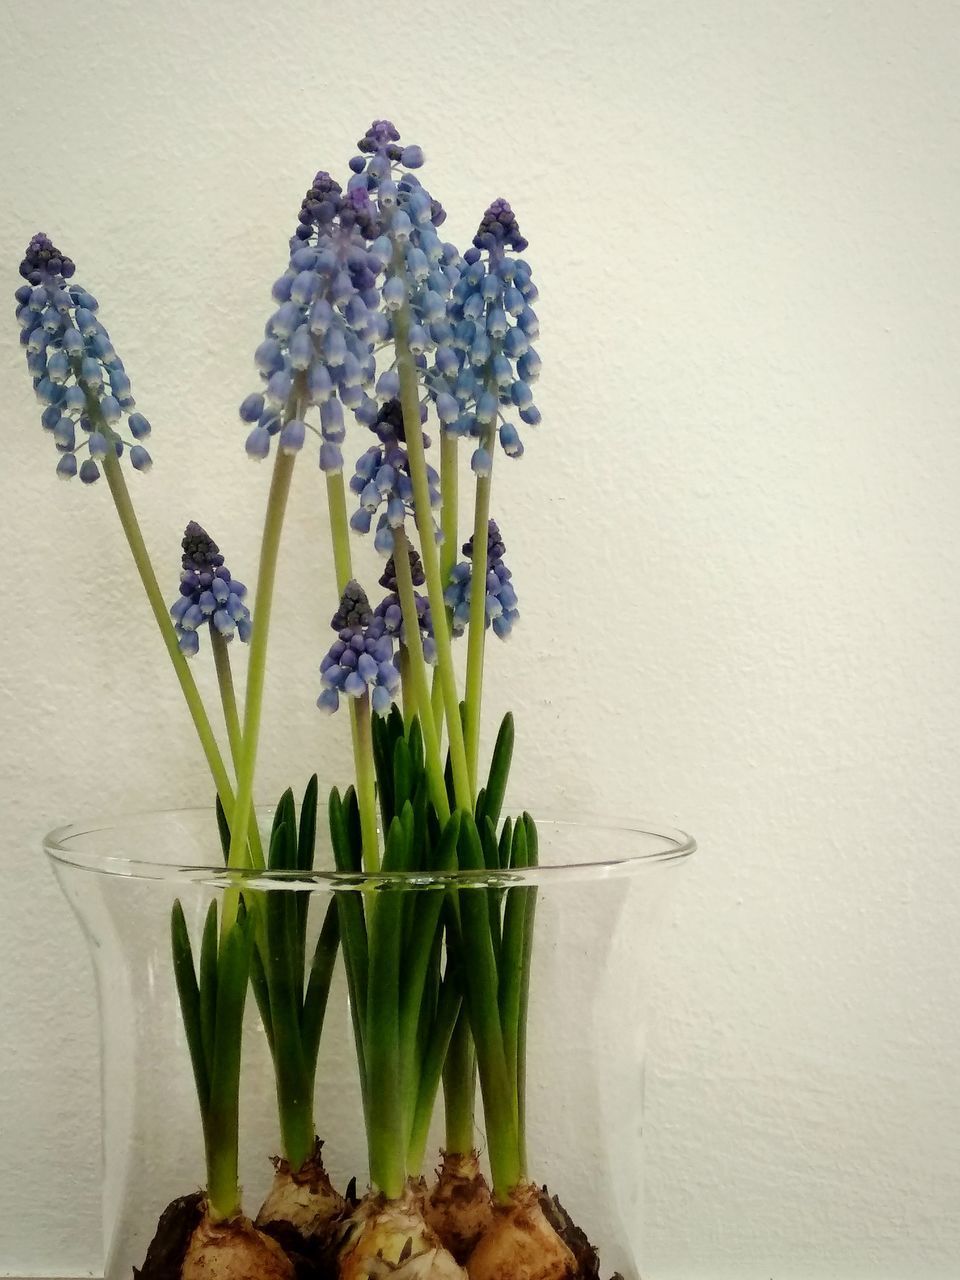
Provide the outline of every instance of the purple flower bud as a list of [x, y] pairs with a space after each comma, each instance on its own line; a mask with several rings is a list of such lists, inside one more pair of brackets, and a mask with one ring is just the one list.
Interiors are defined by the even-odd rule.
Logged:
[[319, 463], [321, 470], [328, 474], [336, 474], [341, 472], [343, 468], [343, 457], [339, 445], [325, 440], [321, 445], [319, 453]]
[[246, 451], [249, 456], [258, 460], [264, 459], [269, 455], [271, 434], [265, 427], [257, 426], [249, 434], [246, 441]]
[[286, 455], [294, 455], [302, 449], [305, 438], [305, 423], [299, 419], [291, 419], [283, 427], [280, 434], [279, 447]]
[[323, 712], [327, 714], [331, 714], [337, 711], [339, 707], [339, 695], [336, 688], [325, 688], [318, 697], [316, 705]]
[[499, 435], [500, 444], [509, 457], [518, 458], [523, 455], [523, 446], [516, 428], [513, 424], [505, 423], [500, 426]]
[[[264, 398], [262, 394], [252, 393], [245, 398], [241, 404], [239, 412], [241, 420], [248, 423], [256, 423], [264, 411]], [[140, 415], [131, 415], [131, 423], [132, 417]]]
[[480, 477], [489, 477], [492, 471], [492, 459], [490, 453], [485, 448], [481, 447], [475, 450], [471, 459], [471, 469]]

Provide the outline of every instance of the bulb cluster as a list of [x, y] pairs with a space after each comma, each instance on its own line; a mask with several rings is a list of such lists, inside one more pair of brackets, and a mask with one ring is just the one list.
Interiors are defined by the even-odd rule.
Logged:
[[233, 578], [216, 543], [198, 523], [192, 521], [187, 525], [182, 542], [182, 568], [178, 598], [170, 608], [181, 651], [188, 656], [194, 656], [199, 651], [199, 634], [204, 623], [229, 642], [236, 632], [242, 642], [249, 641], [251, 629], [250, 610], [244, 602], [247, 592], [246, 586]]
[[[94, 296], [73, 281], [75, 263], [55, 247], [47, 236], [40, 232], [31, 239], [19, 271], [25, 282], [15, 293], [21, 341], [37, 398], [43, 406], [40, 424], [52, 434], [59, 457], [56, 474], [67, 480], [78, 474], [84, 483], [94, 483], [101, 474], [99, 462], [112, 450], [119, 457], [128, 449], [132, 467], [143, 472], [151, 466], [151, 457], [140, 441], [150, 433], [150, 423], [136, 410], [129, 379], [105, 328], [97, 317], [98, 303]], [[119, 433], [124, 417], [132, 439], [127, 442]], [[78, 466], [78, 454], [89, 453]]]

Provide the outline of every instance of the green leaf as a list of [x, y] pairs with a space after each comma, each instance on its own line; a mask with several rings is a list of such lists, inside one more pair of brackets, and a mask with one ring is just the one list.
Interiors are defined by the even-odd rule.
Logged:
[[230, 830], [228, 822], [219, 794], [216, 797], [216, 815], [223, 859], [225, 864], [228, 863], [231, 838]]
[[[480, 1072], [492, 1172], [497, 1195], [505, 1195], [519, 1180], [519, 1159], [514, 1097], [515, 1083], [508, 1072], [499, 1005], [499, 980], [490, 922], [489, 893], [485, 888], [465, 887], [457, 891], [462, 940], [464, 987]], [[481, 840], [472, 815], [464, 815], [458, 845], [460, 865], [464, 870], [482, 872], [486, 870]]]
[[269, 985], [264, 965], [264, 961], [259, 942], [251, 948], [250, 963], [250, 981], [260, 1015], [268, 1045], [273, 1056], [275, 1046], [270, 1005]]
[[527, 866], [531, 868], [539, 867], [539, 846], [538, 833], [535, 822], [530, 813], [525, 811], [522, 817], [527, 839]]
[[[401, 993], [401, 1041], [405, 1053], [411, 1054], [416, 1041], [417, 1021], [424, 995], [426, 979], [434, 946], [440, 934], [440, 919], [447, 893], [439, 887], [435, 889], [424, 889], [401, 895], [412, 900], [411, 935], [404, 949], [403, 978]], [[455, 866], [456, 850], [460, 827], [460, 814], [455, 811], [445, 825], [432, 869], [447, 870]]]
[[[336, 891], [341, 937], [362, 1082], [365, 1086], [364, 1048], [368, 967], [368, 947], [366, 925], [360, 891], [343, 888]], [[346, 814], [338, 791], [335, 787], [331, 792], [329, 803], [329, 823], [336, 867], [341, 872], [355, 871], [355, 855], [351, 848]]]
[[210, 1094], [210, 1085], [204, 1050], [200, 995], [195, 972], [192, 950], [181, 901], [175, 900], [171, 915], [171, 938], [174, 972], [183, 1023], [190, 1055], [201, 1114], [205, 1123]]
[[[503, 897], [503, 890], [492, 887], [487, 891], [489, 904], [491, 935], [495, 954], [499, 967], [501, 946], [501, 912]], [[501, 865], [499, 848], [495, 828], [489, 818], [484, 818], [481, 830], [485, 864], [488, 870], [495, 872], [499, 870]]]
[[[518, 1082], [519, 1030], [527, 902], [528, 888], [518, 886], [508, 890], [504, 914], [499, 993], [500, 1015], [508, 1074], [513, 1082]], [[527, 860], [527, 837], [524, 823], [517, 822], [514, 829], [510, 862], [512, 869], [524, 870]], [[519, 1094], [514, 1088], [514, 1118], [519, 1130]]]
[[381, 813], [382, 829], [387, 829], [395, 811], [393, 791], [393, 751], [389, 725], [389, 717], [385, 720], [379, 716], [373, 716], [371, 721], [374, 762]]
[[478, 821], [477, 825], [482, 837], [484, 861], [486, 869], [493, 872], [499, 871], [501, 867], [499, 846], [495, 826], [489, 817], [485, 817], [482, 821]]
[[410, 755], [412, 771], [415, 777], [423, 775], [425, 771], [425, 756], [422, 729], [418, 719], [415, 715], [407, 730], [407, 739]]
[[344, 794], [343, 807], [352, 861], [351, 869], [358, 873], [363, 871], [363, 837], [358, 798], [354, 786], [349, 786]]
[[515, 826], [513, 836], [510, 859], [510, 869], [524, 870], [528, 865], [528, 845], [526, 824], [522, 821], [518, 821]]
[[289, 787], [283, 794], [275, 812], [270, 842], [268, 860], [268, 869], [272, 871], [297, 870], [296, 834], [297, 828], [294, 795]]
[[422, 1054], [410, 1144], [410, 1150], [421, 1155], [425, 1148], [443, 1068], [462, 1004], [462, 995], [460, 983], [446, 979], [441, 986], [430, 1036]]
[[206, 1067], [208, 1074], [212, 1071], [215, 1035], [217, 988], [218, 938], [218, 919], [217, 904], [215, 900], [210, 903], [206, 917], [201, 942], [199, 980], [199, 992], [202, 1040]]
[[[402, 1173], [397, 1170], [397, 1160], [401, 1163], [406, 1135], [403, 1128], [399, 1023], [401, 924], [405, 893], [389, 888], [377, 893], [376, 910], [370, 913], [368, 925], [369, 952], [368, 1000], [364, 1039], [366, 1059], [371, 1178], [387, 1196], [396, 1198], [402, 1190]], [[383, 870], [403, 870], [407, 856], [408, 827], [401, 818], [395, 817], [387, 833], [383, 863]], [[409, 802], [404, 809], [412, 825], [412, 812]]]
[[209, 1105], [207, 1110], [208, 1148], [213, 1151], [222, 1150], [237, 1143], [239, 1107], [239, 1087], [243, 1014], [250, 968], [251, 930], [246, 911], [241, 903], [236, 920], [221, 940], [218, 961], [218, 982], [213, 1064], [209, 1084]]
[[[406, 814], [410, 813], [410, 822], [412, 826], [412, 808], [408, 803], [404, 806], [403, 815], [394, 818], [388, 830], [381, 870], [386, 873], [398, 872], [406, 870], [409, 856], [408, 839], [408, 825], [404, 820]], [[388, 889], [383, 896], [395, 892]]]
[[304, 1060], [309, 1070], [315, 1072], [328, 998], [340, 942], [340, 917], [336, 901], [331, 901], [328, 906], [313, 955], [301, 1019], [301, 1036]]
[[513, 828], [513, 820], [509, 815], [504, 821], [499, 843], [499, 863], [501, 868], [508, 868], [510, 864], [510, 854], [512, 846]]
[[[518, 1135], [522, 1171], [526, 1176], [527, 1166], [526, 1131], [527, 1057], [527, 1041], [533, 947], [538, 890], [532, 886], [525, 888], [526, 915], [524, 925], [524, 943], [518, 1019], [517, 1071]], [[539, 848], [537, 828], [532, 816], [525, 811], [522, 819], [526, 833], [527, 867], [532, 868], [539, 866]]]
[[318, 798], [318, 776], [313, 774], [304, 793], [300, 816], [297, 846], [297, 863], [300, 869], [305, 871], [313, 869], [315, 862]]
[[393, 763], [394, 814], [400, 813], [412, 797], [413, 777], [412, 766], [409, 749], [405, 740], [401, 738], [394, 743]]
[[509, 775], [513, 755], [515, 733], [512, 713], [508, 712], [504, 717], [499, 730], [491, 761], [486, 790], [484, 813], [496, 828], [499, 824], [500, 815]]

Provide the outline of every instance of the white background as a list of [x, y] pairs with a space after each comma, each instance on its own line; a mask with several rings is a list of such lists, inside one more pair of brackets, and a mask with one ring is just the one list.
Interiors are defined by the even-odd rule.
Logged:
[[[562, 803], [657, 815], [695, 831], [703, 851], [684, 879], [663, 944], [648, 1097], [650, 1278], [955, 1277], [960, 1269], [960, 1027], [957, 1014], [958, 800], [960, 178], [960, 17], [953, 3], [596, 0], [481, 4], [49, 3], [0, 5], [0, 269], [11, 293], [23, 244], [41, 227], [77, 259], [155, 428], [153, 474], [131, 479], [148, 540], [174, 583], [178, 530], [193, 516], [211, 527], [239, 577], [252, 577], [267, 475], [245, 459], [235, 404], [256, 385], [251, 358], [300, 197], [316, 167], [340, 168], [371, 117], [388, 115], [429, 152], [429, 181], [451, 212], [448, 233], [463, 242], [490, 196], [506, 194], [519, 213], [541, 289], [544, 422], [521, 465], [500, 467], [497, 500], [525, 618], [512, 646], [494, 651], [494, 706], [512, 704], [520, 721], [518, 785], [544, 809]], [[92, 982], [81, 940], [37, 848], [42, 830], [83, 813], [206, 800], [209, 786], [103, 489], [59, 485], [17, 346], [12, 304], [0, 350], [3, 401], [2, 910], [0, 1005], [0, 1273], [81, 1273], [98, 1268], [98, 1064]], [[262, 787], [269, 799], [295, 760], [338, 774], [347, 723], [322, 723], [310, 708], [332, 589], [319, 478], [305, 465], [298, 476], [281, 577]]]

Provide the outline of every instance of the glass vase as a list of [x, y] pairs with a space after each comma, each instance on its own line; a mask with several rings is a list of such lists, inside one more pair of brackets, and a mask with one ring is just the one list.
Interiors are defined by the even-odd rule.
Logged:
[[[95, 972], [101, 1025], [104, 1280], [128, 1280], [142, 1265], [162, 1211], [170, 1202], [202, 1187], [205, 1149], [171, 959], [170, 911], [179, 900], [191, 938], [199, 939], [209, 905], [229, 892], [295, 895], [308, 907], [308, 937], [315, 937], [336, 895], [439, 894], [463, 903], [467, 894], [496, 899], [522, 888], [536, 903], [529, 1004], [527, 1122], [530, 1179], [545, 1189], [544, 1204], [558, 1202], [592, 1247], [577, 1257], [583, 1275], [637, 1280], [642, 1246], [642, 1145], [643, 1077], [651, 948], [670, 886], [695, 843], [681, 832], [641, 823], [618, 828], [538, 820], [541, 866], [524, 872], [351, 875], [321, 870], [304, 873], [228, 872], [223, 867], [215, 815], [205, 809], [142, 814], [59, 829], [44, 845], [89, 945]], [[369, 1175], [346, 982], [338, 959], [319, 1053], [315, 1113], [326, 1169], [341, 1191], [353, 1178], [362, 1193]], [[253, 1217], [269, 1187], [279, 1143], [273, 1067], [254, 1000], [246, 1000], [240, 1093], [239, 1165], [245, 1212]], [[429, 1185], [439, 1162], [443, 1136], [443, 1099], [439, 1099], [422, 1172]], [[315, 866], [333, 866], [328, 838], [321, 825]], [[484, 1117], [478, 1096], [476, 1148], [485, 1159]], [[268, 831], [271, 813], [264, 811], [260, 823]]]

